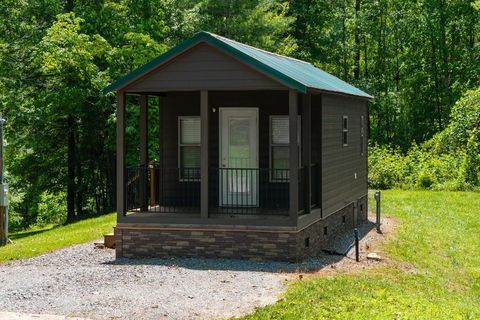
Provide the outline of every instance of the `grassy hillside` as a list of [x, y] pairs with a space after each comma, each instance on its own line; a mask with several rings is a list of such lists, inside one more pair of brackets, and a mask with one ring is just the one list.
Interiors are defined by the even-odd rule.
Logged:
[[395, 267], [380, 267], [356, 274], [321, 277], [296, 282], [290, 286], [283, 299], [276, 304], [259, 310], [244, 319], [480, 319], [480, 193], [413, 191], [403, 191], [392, 190], [383, 192], [383, 212], [397, 218], [401, 223], [396, 238], [385, 247], [385, 254], [398, 261], [413, 267], [406, 269]]
[[5, 261], [31, 257], [70, 245], [92, 241], [101, 237], [106, 233], [112, 232], [112, 228], [115, 224], [115, 220], [116, 214], [111, 214], [80, 221], [63, 226], [44, 228], [46, 229], [32, 230], [11, 234], [9, 238], [13, 240], [13, 243], [4, 247], [0, 247], [0, 263]]

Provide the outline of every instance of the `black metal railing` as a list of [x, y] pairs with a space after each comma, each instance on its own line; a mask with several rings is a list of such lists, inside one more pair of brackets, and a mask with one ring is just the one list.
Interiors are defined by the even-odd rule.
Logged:
[[[289, 169], [251, 168], [209, 168], [209, 214], [269, 215], [289, 215]], [[164, 168], [153, 165], [146, 166], [135, 166], [126, 168], [126, 205], [127, 211], [143, 211], [167, 213], [191, 213], [200, 214], [200, 168]], [[301, 214], [307, 211], [308, 202], [306, 188], [306, 171], [304, 167], [299, 169], [298, 184], [298, 209]], [[319, 183], [319, 170], [317, 164], [313, 164], [310, 171], [311, 177], [311, 208], [318, 205]]]
[[147, 203], [144, 198], [147, 185], [147, 181], [142, 181], [145, 179], [143, 178], [147, 173], [147, 166], [138, 166], [136, 167], [127, 167], [125, 170], [126, 185], [125, 196], [125, 203], [127, 211], [135, 209], [140, 209], [144, 207]]
[[199, 180], [200, 172], [200, 168], [170, 168], [166, 169], [156, 166], [150, 165], [148, 166], [142, 166], [128, 167], [126, 170], [127, 181], [126, 188], [126, 208], [130, 211], [142, 211], [172, 213], [200, 213], [200, 184]]
[[209, 202], [210, 212], [214, 214], [231, 214], [254, 215], [288, 215], [289, 209], [289, 169], [251, 168], [210, 168], [209, 173]]

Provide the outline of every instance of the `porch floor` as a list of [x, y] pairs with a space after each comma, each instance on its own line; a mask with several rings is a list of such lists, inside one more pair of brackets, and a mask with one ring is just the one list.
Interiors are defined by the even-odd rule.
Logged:
[[[255, 207], [247, 207], [243, 208], [233, 207], [215, 207], [210, 209], [209, 214], [209, 218], [229, 218], [268, 219], [272, 217], [283, 218], [288, 219], [288, 213], [281, 213], [277, 210]], [[153, 206], [149, 206], [148, 210], [134, 209], [127, 212], [127, 217], [164, 217], [187, 218], [200, 218], [200, 209], [196, 207], [175, 207], [174, 213], [171, 207]]]

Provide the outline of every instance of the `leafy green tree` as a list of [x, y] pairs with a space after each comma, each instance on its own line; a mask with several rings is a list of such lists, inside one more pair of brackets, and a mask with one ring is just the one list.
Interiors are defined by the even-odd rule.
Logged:
[[[7, 178], [15, 193], [11, 209], [16, 224], [28, 225], [47, 220], [47, 207], [63, 208], [58, 203], [65, 201], [69, 219], [82, 214], [114, 210], [115, 200], [115, 95], [104, 96], [101, 91], [103, 87], [201, 30], [209, 31], [271, 51], [304, 59], [373, 94], [375, 98], [370, 104], [370, 139], [379, 145], [372, 159], [395, 171], [372, 171], [372, 177], [381, 185], [398, 185], [405, 176], [408, 185], [436, 188], [452, 178], [448, 172], [457, 174], [460, 162], [465, 163], [465, 179], [472, 181], [476, 168], [474, 154], [479, 128], [479, 106], [480, 56], [480, 6], [478, 1], [421, 0], [417, 1], [369, 0], [151, 0], [66, 0], [17, 1], [5, 0], [0, 3], [0, 113], [7, 118]], [[138, 101], [133, 96], [127, 100], [128, 163], [138, 163]], [[152, 97], [150, 113], [150, 158], [156, 158], [158, 126], [158, 99]], [[397, 158], [406, 164], [400, 168], [394, 165]], [[415, 142], [422, 146], [412, 148]]]
[[460, 173], [465, 182], [473, 186], [480, 186], [480, 151], [478, 139], [478, 132], [472, 132], [466, 146], [465, 154]]
[[[84, 126], [88, 124], [83, 121], [96, 106], [92, 100], [108, 82], [107, 74], [96, 65], [96, 60], [104, 58], [110, 50], [109, 44], [99, 35], [87, 35], [80, 32], [80, 25], [83, 20], [71, 13], [57, 15], [57, 20], [48, 31], [36, 49], [35, 63], [42, 74], [45, 78], [44, 87], [39, 93], [41, 103], [47, 106], [43, 110], [47, 112], [45, 116], [49, 122], [64, 133], [53, 132], [52, 136], [61, 138], [57, 146], [66, 146], [67, 182], [67, 197], [68, 219], [73, 219], [75, 215], [75, 204], [77, 213], [81, 213], [83, 209], [82, 170], [82, 153], [78, 145], [82, 139], [81, 135], [85, 132]], [[51, 140], [46, 138], [47, 145]], [[49, 145], [53, 149], [55, 145]]]
[[294, 53], [297, 48], [296, 40], [291, 34], [292, 25], [296, 18], [287, 15], [289, 3], [269, 0], [251, 0], [229, 1], [203, 0], [201, 1], [177, 1], [181, 8], [190, 13], [188, 16], [193, 27], [189, 29], [190, 33], [202, 30], [209, 31], [254, 46], [282, 54], [290, 55]]

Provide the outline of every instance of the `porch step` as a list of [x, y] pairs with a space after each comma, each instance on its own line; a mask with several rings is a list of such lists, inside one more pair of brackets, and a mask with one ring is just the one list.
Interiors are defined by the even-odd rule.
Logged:
[[114, 249], [115, 247], [115, 238], [114, 233], [104, 234], [104, 245], [107, 249], [108, 248]]

